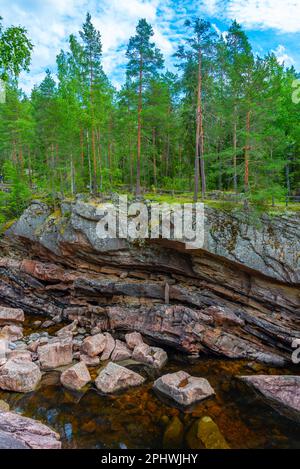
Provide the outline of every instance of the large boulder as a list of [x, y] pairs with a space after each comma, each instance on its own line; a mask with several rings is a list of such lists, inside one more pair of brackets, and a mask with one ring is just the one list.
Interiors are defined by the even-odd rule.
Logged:
[[254, 376], [244, 376], [238, 377], [244, 382], [252, 388], [273, 408], [281, 414], [300, 423], [300, 376], [285, 375], [256, 375]]
[[21, 309], [11, 308], [0, 306], [0, 326], [3, 326], [17, 323], [18, 324], [24, 322], [25, 319], [23, 310]]
[[212, 396], [215, 394], [214, 390], [206, 379], [192, 376], [183, 370], [177, 372], [164, 375], [157, 379], [154, 383], [153, 388], [170, 398], [174, 400], [181, 405], [187, 406]]
[[31, 449], [25, 443], [14, 437], [11, 433], [5, 432], [4, 432], [0, 430], [0, 449]]
[[110, 362], [109, 364], [104, 367], [100, 372], [95, 382], [97, 388], [102, 392], [107, 394], [112, 393], [129, 388], [130, 387], [137, 386], [143, 384], [145, 380], [145, 378], [138, 374], [126, 368], [115, 363]]
[[111, 360], [114, 361], [120, 361], [125, 360], [131, 358], [132, 353], [130, 349], [127, 347], [125, 343], [119, 340], [116, 340], [115, 343], [115, 347], [111, 355]]
[[38, 347], [37, 351], [40, 364], [43, 370], [52, 369], [71, 364], [73, 359], [72, 344], [72, 340], [67, 339], [62, 340], [49, 343]]
[[132, 356], [133, 359], [142, 363], [147, 364], [155, 368], [159, 369], [163, 367], [166, 363], [168, 359], [167, 353], [163, 349], [156, 347], [152, 347], [144, 343], [141, 343], [135, 347]]
[[99, 333], [93, 336], [90, 336], [85, 339], [84, 340], [81, 348], [82, 352], [92, 357], [99, 355], [104, 350], [106, 343], [106, 338], [104, 334]]
[[73, 390], [79, 390], [91, 381], [91, 377], [87, 367], [85, 363], [82, 361], [64, 371], [61, 375], [61, 383], [67, 388]]
[[24, 417], [12, 412], [6, 412], [4, 413], [0, 413], [0, 432], [2, 432], [2, 442], [1, 444], [1, 433], [0, 436], [0, 448], [2, 444], [5, 448], [9, 448], [17, 444], [12, 438], [18, 441], [21, 446], [33, 449], [60, 449], [61, 447], [60, 436], [50, 428], [43, 424], [30, 418]]
[[41, 379], [41, 373], [39, 367], [35, 364], [29, 361], [24, 361], [17, 358], [12, 358], [7, 361], [0, 369], [0, 388], [5, 390], [24, 393], [34, 391], [38, 385]]

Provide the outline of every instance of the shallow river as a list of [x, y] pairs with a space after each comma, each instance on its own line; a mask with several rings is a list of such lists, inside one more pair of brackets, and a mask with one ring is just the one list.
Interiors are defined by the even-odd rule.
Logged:
[[[177, 445], [184, 448], [197, 448], [201, 447], [196, 437], [195, 426], [197, 419], [207, 415], [214, 419], [231, 448], [300, 448], [300, 426], [282, 417], [265, 404], [250, 390], [238, 381], [234, 376], [259, 372], [290, 374], [295, 373], [299, 374], [299, 369], [277, 370], [259, 366], [254, 372], [246, 362], [209, 359], [200, 359], [197, 364], [183, 364], [173, 358], [164, 369], [164, 373], [184, 368], [193, 375], [206, 377], [216, 391], [216, 396], [198, 404], [193, 408], [185, 411], [178, 409], [171, 404], [163, 401], [152, 392], [151, 385], [154, 377], [150, 377], [145, 385], [111, 397], [102, 396], [93, 388], [89, 388], [83, 393], [73, 393], [59, 385], [59, 372], [55, 371], [44, 375], [40, 389], [35, 392], [25, 395], [0, 391], [0, 399], [5, 399], [13, 410], [47, 423], [60, 433], [64, 447], [77, 448], [162, 448], [165, 428], [174, 416], [178, 416], [184, 427], [182, 442]], [[165, 441], [165, 448], [170, 444]]]

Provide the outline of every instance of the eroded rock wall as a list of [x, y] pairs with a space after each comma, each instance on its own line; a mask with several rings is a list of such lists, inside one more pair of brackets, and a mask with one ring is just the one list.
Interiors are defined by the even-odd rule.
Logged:
[[211, 353], [232, 358], [248, 358], [266, 362], [279, 363], [290, 360], [292, 339], [300, 337], [299, 282], [299, 219], [279, 217], [272, 220], [265, 217], [251, 225], [238, 215], [207, 210], [205, 244], [202, 250], [186, 250], [182, 244], [165, 240], [139, 245], [118, 239], [100, 240], [96, 233], [97, 216], [94, 203], [63, 203], [59, 213], [52, 214], [48, 206], [37, 201], [29, 207], [18, 221], [6, 233], [1, 242], [0, 275], [0, 301], [8, 305], [22, 308], [28, 312], [69, 320], [77, 319], [86, 326], [119, 331], [138, 330], [156, 342], [166, 344], [191, 354]]

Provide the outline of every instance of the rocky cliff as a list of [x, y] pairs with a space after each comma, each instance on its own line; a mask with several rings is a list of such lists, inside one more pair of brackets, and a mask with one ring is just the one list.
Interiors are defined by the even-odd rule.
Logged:
[[244, 358], [271, 363], [281, 364], [291, 359], [293, 339], [300, 338], [300, 297], [299, 293], [300, 273], [299, 257], [300, 249], [299, 216], [262, 217], [249, 222], [245, 215], [205, 209], [205, 242], [202, 250], [186, 250], [184, 244], [168, 240], [155, 240], [138, 244], [119, 239], [101, 240], [96, 235], [97, 214], [95, 202], [75, 202], [63, 202], [59, 210], [53, 212], [44, 202], [34, 202], [6, 232], [1, 240], [0, 275], [0, 300], [2, 304], [22, 308], [25, 312], [48, 315], [56, 320], [77, 320], [86, 327], [122, 332], [133, 330], [140, 331], [151, 340], [193, 355], [211, 354], [233, 358]]

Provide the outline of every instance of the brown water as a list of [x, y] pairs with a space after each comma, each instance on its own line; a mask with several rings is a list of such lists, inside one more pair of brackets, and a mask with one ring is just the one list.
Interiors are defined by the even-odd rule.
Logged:
[[163, 437], [166, 427], [174, 416], [178, 416], [184, 427], [183, 439], [179, 446], [186, 448], [200, 448], [201, 446], [195, 435], [193, 424], [200, 418], [207, 415], [214, 419], [231, 448], [300, 448], [300, 426], [279, 415], [268, 406], [250, 390], [236, 379], [236, 375], [260, 373], [277, 374], [299, 374], [299, 367], [286, 370], [278, 370], [256, 365], [255, 371], [248, 366], [246, 362], [211, 359], [201, 359], [195, 364], [184, 364], [172, 358], [162, 373], [184, 369], [193, 375], [207, 378], [216, 391], [216, 396], [196, 405], [193, 409], [184, 410], [176, 408], [173, 404], [162, 400], [150, 389], [155, 376], [149, 376], [145, 385], [110, 397], [101, 395], [92, 385], [83, 393], [73, 393], [63, 388], [59, 383], [59, 372], [55, 371], [44, 375], [40, 388], [36, 392], [25, 395], [0, 391], [0, 399], [6, 400], [13, 410], [42, 421], [51, 426], [60, 433], [64, 447], [75, 448], [163, 448]]

